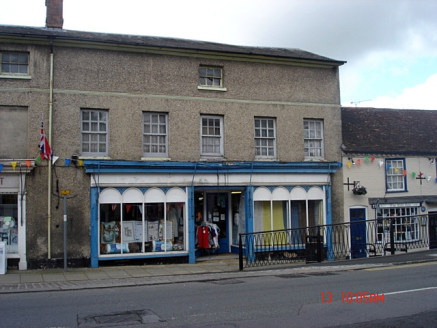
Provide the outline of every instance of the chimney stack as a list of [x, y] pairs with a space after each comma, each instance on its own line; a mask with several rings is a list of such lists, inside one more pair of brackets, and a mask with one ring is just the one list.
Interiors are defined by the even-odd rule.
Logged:
[[49, 28], [57, 28], [62, 29], [63, 25], [63, 0], [46, 0], [46, 5], [47, 9], [46, 14], [46, 27]]

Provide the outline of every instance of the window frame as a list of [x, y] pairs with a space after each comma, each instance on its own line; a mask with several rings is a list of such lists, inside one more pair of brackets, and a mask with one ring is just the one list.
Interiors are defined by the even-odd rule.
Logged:
[[418, 206], [407, 205], [400, 207], [389, 207], [377, 209], [376, 212], [377, 223], [375, 227], [376, 233], [376, 243], [386, 243], [390, 241], [390, 221], [393, 220], [393, 238], [396, 243], [405, 243], [418, 241], [422, 238], [420, 226], [420, 210]]
[[[304, 143], [304, 160], [324, 160], [324, 119], [311, 119], [307, 118], [303, 120], [304, 125], [303, 129]], [[311, 133], [311, 129], [306, 129], [306, 125], [306, 124], [315, 123], [320, 124], [320, 137], [312, 137], [306, 133], [307, 130]], [[313, 147], [307, 146], [308, 143], [315, 142], [320, 141], [320, 147]], [[311, 149], [320, 151], [320, 155], [311, 155]], [[317, 135], [317, 131], [315, 130], [315, 131]]]
[[[224, 71], [223, 67], [219, 66], [207, 65], [200, 65], [198, 71], [198, 89], [221, 91], [226, 91], [226, 88], [224, 86]], [[212, 84], [210, 85], [206, 82], [211, 79], [212, 80]], [[215, 85], [214, 82], [216, 80], [220, 81], [218, 85]], [[219, 70], [219, 76], [215, 75], [215, 71], [216, 71]], [[212, 74], [208, 74], [208, 70], [212, 70]], [[202, 74], [202, 70], [206, 70], [204, 74]], [[203, 79], [204, 83], [202, 81]]]
[[[25, 51], [0, 51], [0, 77], [21, 78], [29, 78], [30, 76], [30, 53]], [[26, 63], [22, 63], [17, 59], [17, 63], [10, 61], [6, 62], [6, 60], [4, 63], [3, 55], [6, 55], [4, 54], [15, 55], [19, 57], [23, 55], [26, 55]], [[11, 72], [10, 69], [11, 66], [17, 66], [17, 68], [24, 67], [26, 67], [26, 72]], [[9, 67], [9, 71], [4, 71], [3, 68], [5, 64]]]
[[[142, 132], [143, 136], [142, 141], [142, 152], [144, 157], [163, 158], [168, 158], [168, 146], [169, 124], [168, 113], [162, 112], [143, 111], [142, 116]], [[148, 133], [145, 132], [146, 123], [145, 118], [146, 115], [150, 115], [150, 117], [157, 115], [158, 117], [158, 121], [155, 125], [151, 120], [150, 123], [150, 127], [158, 126], [158, 132], [153, 134], [152, 130]], [[159, 152], [160, 145], [162, 146], [158, 140], [157, 143], [150, 142], [147, 144], [145, 140], [147, 136], [154, 137], [164, 137], [165, 141], [163, 145], [165, 146], [165, 152]], [[144, 148], [148, 145], [150, 147], [154, 146], [158, 146], [158, 152], [146, 152]], [[164, 123], [165, 129], [165, 133], [160, 133], [160, 128], [163, 124], [161, 124], [160, 119], [163, 115], [165, 121]]]
[[[385, 160], [385, 176], [386, 192], [390, 193], [403, 192], [407, 192], [407, 184], [406, 175], [403, 173], [406, 169], [406, 165], [405, 158], [389, 158]], [[394, 188], [393, 189], [393, 184], [401, 182], [402, 180], [402, 188]], [[401, 171], [399, 166], [393, 167], [393, 162], [402, 163]], [[391, 179], [398, 178], [402, 178], [396, 182], [390, 181], [389, 183], [389, 178]], [[395, 169], [399, 169], [397, 170], [401, 172], [395, 172]], [[391, 186], [392, 188], [390, 188], [390, 184]]]
[[[81, 134], [80, 145], [80, 150], [81, 156], [88, 157], [104, 157], [108, 156], [109, 150], [109, 111], [105, 109], [82, 108], [80, 111], [80, 130]], [[84, 125], [83, 114], [85, 112], [89, 112], [90, 118], [88, 121], [89, 124], [93, 123], [93, 120], [91, 120], [91, 113], [97, 113], [99, 119], [95, 122], [99, 128], [100, 127], [100, 123], [105, 122], [106, 126], [106, 130], [104, 134], [105, 136], [105, 151], [103, 152], [98, 151], [96, 152], [88, 151], [84, 151], [83, 148], [85, 142], [83, 137], [86, 135], [92, 136], [93, 135], [103, 135], [103, 133], [100, 133], [100, 130], [96, 131], [86, 131], [83, 129]], [[105, 121], [100, 121], [100, 114], [105, 113]], [[92, 140], [86, 141], [91, 147]], [[97, 145], [99, 149], [100, 144], [100, 140], [97, 140]]]
[[[216, 157], [214, 158], [220, 157], [220, 158], [224, 156], [224, 117], [219, 115], [201, 115], [200, 118], [200, 151], [201, 157]], [[204, 126], [203, 125], [203, 119], [208, 119], [219, 120], [220, 136], [212, 135], [204, 135], [203, 130]], [[203, 149], [203, 144], [204, 138], [219, 138], [219, 152], [209, 153], [211, 152], [204, 152]]]
[[[254, 117], [254, 132], [255, 154], [255, 159], [275, 159], [277, 154], [276, 145], [277, 145], [276, 140], [277, 133], [276, 130], [276, 118], [272, 117]], [[258, 145], [256, 141], [264, 141], [264, 140], [268, 141], [272, 141], [273, 145]], [[272, 129], [273, 131], [273, 137], [270, 137], [268, 132]], [[263, 129], [267, 131], [267, 136], [262, 136]], [[266, 127], [261, 126], [263, 121], [268, 122]], [[263, 155], [262, 152], [263, 149], [267, 149], [267, 155]], [[268, 125], [269, 121], [273, 123], [273, 127], [271, 129]], [[268, 154], [270, 149], [274, 150], [272, 155]], [[257, 130], [261, 131], [259, 136], [257, 136]], [[259, 127], [257, 127], [257, 121], [259, 121]], [[260, 154], [258, 154], [258, 150], [260, 150]]]

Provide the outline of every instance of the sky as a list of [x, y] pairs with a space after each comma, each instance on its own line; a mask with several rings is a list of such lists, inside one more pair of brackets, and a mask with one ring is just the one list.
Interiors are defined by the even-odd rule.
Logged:
[[[418, 109], [437, 109], [437, 0], [222, 0], [218, 1], [196, 0], [64, 0], [64, 29], [97, 32], [181, 38], [249, 46], [288, 48], [297, 48], [337, 60], [348, 61], [340, 69], [340, 84], [341, 102], [343, 106], [363, 106], [385, 108]], [[0, 0], [0, 25], [45, 26], [45, 0]]]

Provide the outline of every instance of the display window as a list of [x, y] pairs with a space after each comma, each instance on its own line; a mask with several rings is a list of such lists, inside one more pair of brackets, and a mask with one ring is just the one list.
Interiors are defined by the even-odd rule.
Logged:
[[232, 204], [232, 238], [233, 236], [232, 244], [238, 247], [239, 243], [239, 233], [246, 233], [245, 209], [245, 199], [244, 195], [239, 191], [235, 191], [237, 192], [232, 192], [231, 196]]
[[[306, 229], [308, 234], [317, 233], [308, 228], [324, 225], [326, 221], [323, 206], [324, 202], [323, 200], [324, 194], [322, 189], [318, 188], [310, 188], [308, 192], [300, 187], [296, 187], [290, 192], [286, 189], [282, 187], [277, 187], [271, 191], [266, 188], [261, 187], [256, 190], [254, 194], [254, 232], [260, 232], [278, 230], [296, 229], [297, 231], [282, 241], [288, 243], [299, 244], [303, 242]], [[266, 234], [266, 244], [269, 237]], [[321, 234], [324, 229], [319, 229]]]
[[100, 198], [99, 231], [100, 255], [117, 254], [135, 254], [161, 252], [182, 251], [186, 250], [185, 240], [186, 212], [185, 192], [178, 188], [171, 190], [166, 194], [158, 188], [152, 188], [143, 194], [139, 189], [130, 188], [121, 194], [116, 189], [108, 188], [102, 192]]
[[377, 241], [384, 244], [390, 242], [390, 224], [392, 223], [394, 242], [410, 242], [420, 240], [419, 216], [418, 218], [419, 208], [417, 207], [394, 207], [392, 208], [380, 208], [377, 212]]
[[0, 194], [0, 241], [5, 242], [6, 244], [6, 250], [8, 254], [18, 253], [18, 240], [17, 203], [17, 194]]

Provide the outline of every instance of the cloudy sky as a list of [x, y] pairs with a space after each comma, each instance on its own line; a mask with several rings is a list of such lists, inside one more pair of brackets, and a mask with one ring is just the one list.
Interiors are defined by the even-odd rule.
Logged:
[[[72, 30], [171, 37], [218, 42], [239, 45], [298, 48], [334, 59], [348, 61], [340, 70], [340, 81], [342, 105], [419, 109], [437, 109], [437, 0], [218, 0], [64, 0], [64, 28]], [[45, 26], [45, 0], [0, 0], [0, 24], [12, 25]]]

